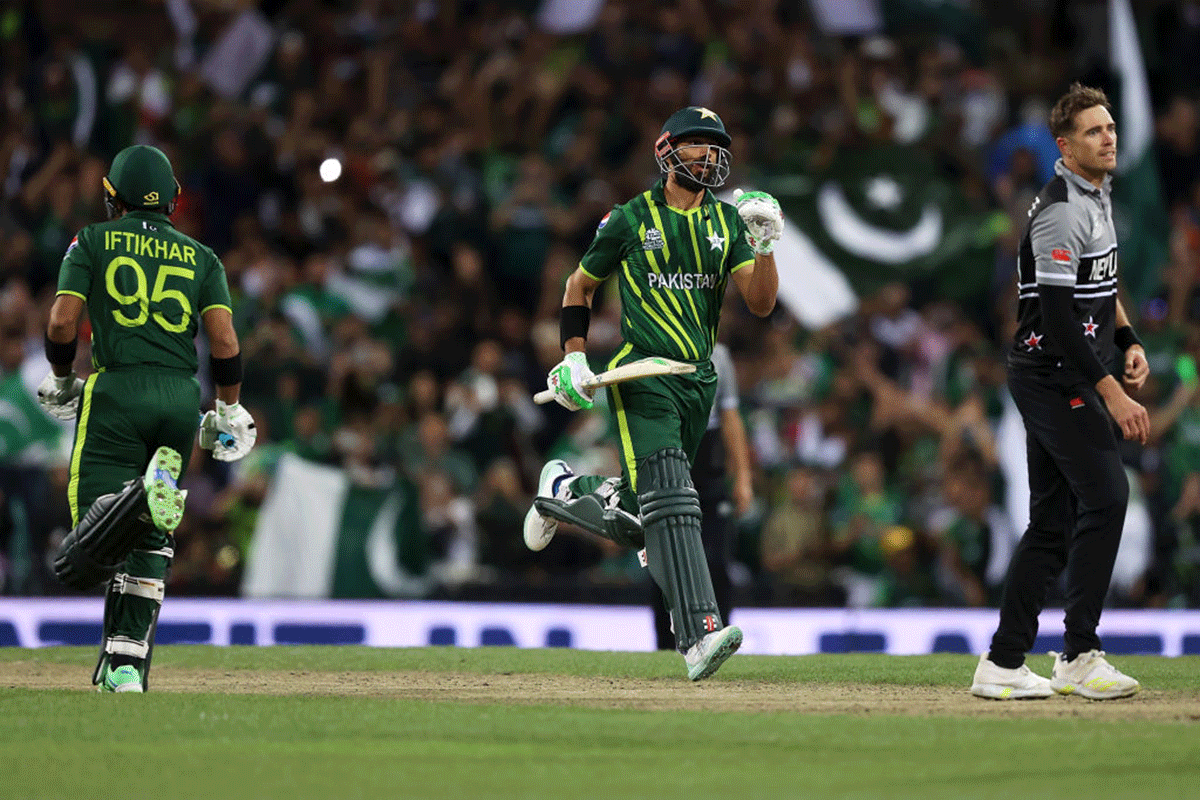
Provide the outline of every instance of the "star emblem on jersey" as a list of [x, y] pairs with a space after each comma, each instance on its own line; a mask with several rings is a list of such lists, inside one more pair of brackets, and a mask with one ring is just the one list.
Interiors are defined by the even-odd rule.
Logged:
[[1087, 322], [1083, 323], [1084, 335], [1096, 338], [1096, 330], [1098, 326], [1093, 320], [1093, 317], [1089, 317]]
[[1031, 332], [1027, 338], [1022, 342], [1031, 350], [1036, 349], [1040, 349], [1040, 342], [1044, 336], [1036, 334], [1036, 332]]
[[706, 238], [710, 246], [710, 250], [720, 250], [724, 247], [725, 238], [714, 232]]
[[646, 232], [643, 239], [643, 249], [647, 251], [652, 250], [660, 250], [664, 248], [665, 244], [662, 234], [657, 228], [649, 228]]

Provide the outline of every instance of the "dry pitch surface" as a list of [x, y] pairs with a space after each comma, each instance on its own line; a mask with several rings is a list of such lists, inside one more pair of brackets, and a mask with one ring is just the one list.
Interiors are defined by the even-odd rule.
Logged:
[[[476, 704], [546, 705], [649, 710], [697, 710], [731, 712], [786, 712], [806, 714], [1007, 717], [1032, 718], [1082, 718], [1111, 721], [1130, 720], [1200, 722], [1200, 698], [1190, 692], [1145, 690], [1131, 698], [1097, 703], [1076, 697], [1055, 697], [1043, 700], [1000, 702], [973, 698], [965, 688], [863, 684], [783, 684], [719, 678], [695, 684], [681, 680], [586, 677], [532, 674], [489, 674], [412, 671], [359, 671], [355, 672], [228, 670], [162, 666], [152, 670], [152, 692], [171, 693], [255, 694], [281, 696], [358, 696]], [[29, 661], [0, 662], [0, 687], [43, 690], [90, 690], [90, 671], [77, 666]]]

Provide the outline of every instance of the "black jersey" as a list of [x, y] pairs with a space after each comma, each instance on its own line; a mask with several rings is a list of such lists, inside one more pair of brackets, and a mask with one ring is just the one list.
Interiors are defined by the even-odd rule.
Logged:
[[1056, 174], [1033, 201], [1026, 230], [1021, 241], [1018, 264], [1018, 325], [1008, 362], [1013, 369], [1046, 367], [1073, 369], [1064, 357], [1064, 351], [1045, 333], [1037, 285], [1041, 284], [1074, 288], [1073, 316], [1100, 363], [1111, 372], [1118, 353], [1114, 343], [1118, 267], [1117, 240], [1112, 218], [1110, 177], [1098, 188], [1064, 166], [1061, 158], [1055, 165]]

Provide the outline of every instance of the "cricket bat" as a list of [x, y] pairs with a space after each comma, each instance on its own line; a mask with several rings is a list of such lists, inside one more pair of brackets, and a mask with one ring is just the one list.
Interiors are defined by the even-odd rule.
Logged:
[[[696, 371], [696, 365], [658, 357], [649, 357], [627, 363], [595, 375], [591, 378], [583, 382], [583, 386], [589, 389], [602, 387], [631, 380], [668, 375], [690, 374]], [[554, 390], [546, 389], [535, 394], [534, 401], [540, 405], [553, 401], [555, 394]]]

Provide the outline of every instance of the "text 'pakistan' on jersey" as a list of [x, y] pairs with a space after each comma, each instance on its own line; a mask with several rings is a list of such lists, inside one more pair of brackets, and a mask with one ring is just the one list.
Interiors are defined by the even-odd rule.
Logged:
[[614, 208], [601, 222], [595, 237], [579, 266], [592, 279], [603, 280], [618, 274], [622, 309], [622, 338], [644, 353], [683, 360], [700, 361], [709, 359], [716, 339], [722, 301], [730, 274], [754, 262], [754, 256], [745, 236], [746, 229], [734, 206], [718, 200], [708, 191], [699, 207], [683, 211], [667, 205], [661, 180], [653, 188]]

